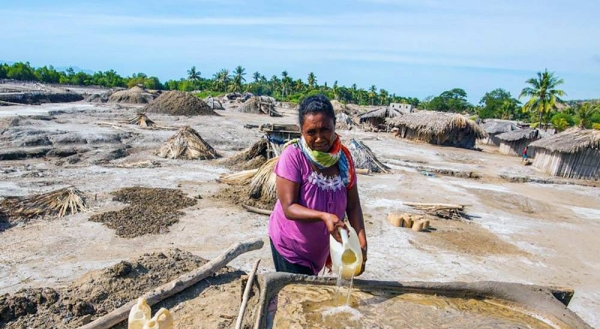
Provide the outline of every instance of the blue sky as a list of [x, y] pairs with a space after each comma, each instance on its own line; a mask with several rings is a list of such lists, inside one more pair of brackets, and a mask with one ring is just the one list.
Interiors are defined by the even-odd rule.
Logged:
[[162, 81], [184, 77], [191, 66], [195, 65], [205, 78], [224, 68], [232, 69], [239, 64], [246, 68], [248, 81], [255, 70], [268, 77], [287, 70], [293, 78], [305, 79], [312, 70], [320, 84], [337, 80], [339, 84], [349, 86], [353, 83], [366, 89], [373, 85], [398, 95], [424, 98], [456, 87], [465, 89], [471, 102], [477, 103], [485, 92], [502, 87], [516, 96], [525, 85], [524, 81], [546, 68], [565, 80], [563, 87], [570, 99], [600, 98], [600, 1], [582, 0], [559, 1], [551, 0], [516, 1], [426, 0], [267, 1], [211, 0], [81, 1], [3, 0], [0, 9], [0, 61], [28, 61], [33, 65], [75, 66], [93, 71], [114, 69], [122, 75], [140, 72], [159, 77]]

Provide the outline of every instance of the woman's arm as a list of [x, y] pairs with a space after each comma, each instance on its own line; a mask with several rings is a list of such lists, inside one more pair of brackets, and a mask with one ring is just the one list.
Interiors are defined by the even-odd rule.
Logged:
[[311, 209], [298, 204], [298, 199], [300, 188], [300, 184], [286, 179], [279, 176], [277, 176], [276, 180], [277, 196], [283, 209], [285, 215], [288, 219], [302, 221], [323, 221], [326, 225], [329, 233], [333, 235], [336, 240], [341, 241], [338, 229], [340, 227], [345, 228], [345, 223], [336, 216], [336, 215]]
[[355, 184], [348, 192], [347, 203], [347, 207], [346, 211], [350, 225], [354, 228], [357, 233], [360, 245], [362, 250], [363, 256], [363, 264], [361, 273], [364, 272], [365, 267], [365, 263], [367, 259], [367, 241], [362, 208], [360, 202], [357, 185]]

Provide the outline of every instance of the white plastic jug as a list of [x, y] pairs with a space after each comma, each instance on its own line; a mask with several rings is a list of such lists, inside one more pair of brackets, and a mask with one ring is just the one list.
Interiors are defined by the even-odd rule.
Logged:
[[173, 329], [173, 320], [172, 316], [168, 310], [164, 308], [162, 308], [144, 325], [143, 329]]
[[342, 278], [348, 280], [362, 271], [362, 252], [356, 231], [351, 226], [347, 225], [348, 231], [342, 228], [339, 229], [342, 243], [337, 242], [330, 234], [330, 252], [333, 268], [336, 273], [342, 272], [341, 273]]
[[144, 298], [139, 298], [137, 303], [132, 308], [129, 314], [128, 321], [128, 329], [143, 329], [144, 325], [151, 319], [151, 309], [147, 302]]

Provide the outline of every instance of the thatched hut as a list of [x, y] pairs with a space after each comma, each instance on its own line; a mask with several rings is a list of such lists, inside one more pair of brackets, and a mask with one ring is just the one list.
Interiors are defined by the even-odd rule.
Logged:
[[399, 117], [403, 115], [401, 111], [397, 109], [389, 107], [383, 107], [381, 108], [375, 109], [365, 113], [358, 115], [359, 123], [363, 124], [363, 128], [370, 126], [377, 129], [382, 130], [388, 130], [389, 127], [385, 125], [386, 120]]
[[[499, 151], [503, 154], [521, 156], [524, 148], [533, 142], [548, 135], [538, 129], [528, 128], [504, 133], [497, 135], [496, 138], [501, 141]], [[528, 149], [528, 156], [534, 159], [535, 155], [535, 149]]]
[[600, 180], [600, 131], [594, 130], [573, 128], [561, 133], [531, 143], [530, 147], [535, 149], [536, 155], [532, 166], [552, 175], [571, 178]]
[[109, 102], [121, 103], [142, 104], [146, 104], [152, 102], [154, 98], [152, 94], [148, 92], [144, 89], [138, 86], [135, 86], [127, 90], [118, 91], [113, 93], [109, 97]]
[[398, 128], [398, 136], [404, 138], [421, 140], [433, 144], [459, 147], [464, 148], [473, 148], [477, 139], [486, 137], [485, 131], [478, 126], [475, 122], [459, 114], [430, 111], [420, 111], [412, 113], [398, 116], [387, 121], [392, 127]]
[[161, 146], [156, 152], [156, 155], [164, 158], [177, 159], [188, 159], [186, 160], [197, 159], [204, 160], [209, 159], [213, 159], [220, 157], [211, 145], [210, 145], [193, 129], [188, 126], [185, 126], [179, 130], [176, 134], [169, 138], [166, 143]]
[[145, 106], [140, 112], [153, 113], [159, 113], [171, 115], [186, 115], [190, 116], [201, 115], [219, 115], [202, 100], [197, 97], [185, 92], [177, 91], [169, 91], [163, 93], [153, 101]]
[[275, 104], [276, 102], [274, 98], [266, 96], [252, 96], [236, 109], [240, 112], [249, 113], [267, 114], [271, 116], [281, 116], [281, 114], [275, 110]]
[[488, 136], [480, 141], [484, 144], [491, 145], [500, 146], [501, 140], [496, 136], [509, 132], [515, 131], [521, 129], [515, 122], [507, 120], [486, 119], [480, 126], [484, 129]]

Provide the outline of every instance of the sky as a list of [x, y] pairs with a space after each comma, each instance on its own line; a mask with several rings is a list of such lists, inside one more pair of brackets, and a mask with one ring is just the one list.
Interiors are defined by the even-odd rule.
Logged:
[[28, 61], [34, 66], [53, 65], [57, 67], [75, 66], [86, 70], [99, 71], [114, 69], [124, 77], [140, 71], [163, 81], [186, 77], [189, 69], [194, 65], [206, 79], [225, 67], [231, 71], [239, 64], [246, 69], [248, 82], [256, 70], [268, 78], [285, 70], [294, 78], [305, 79], [313, 71], [319, 84], [337, 84], [367, 89], [372, 85], [400, 96], [423, 98], [454, 88], [462, 88], [467, 92], [469, 101], [476, 104], [486, 92], [499, 88], [506, 89], [517, 97], [527, 80], [546, 68], [565, 81], [562, 87], [570, 99], [600, 98], [600, 1], [594, 0], [498, 0], [343, 0], [322, 1], [304, 0], [255, 1], [227, 0], [154, 0], [136, 1], [90, 0], [84, 1], [54, 0], [3, 0], [0, 10], [0, 61]]

